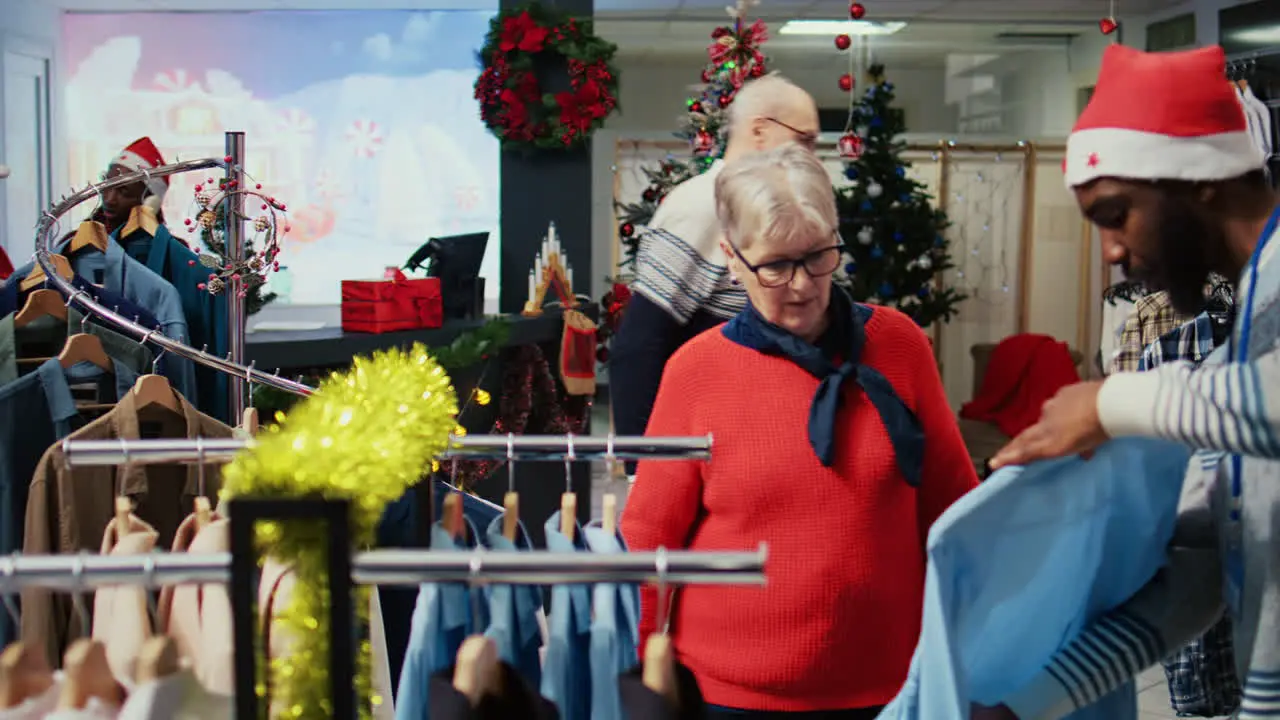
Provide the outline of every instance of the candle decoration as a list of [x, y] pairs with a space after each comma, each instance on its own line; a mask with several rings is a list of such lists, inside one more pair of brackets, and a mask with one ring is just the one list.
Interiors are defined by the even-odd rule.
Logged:
[[528, 297], [521, 315], [528, 317], [535, 317], [541, 315], [546, 296], [549, 289], [554, 292], [560, 304], [568, 309], [578, 306], [572, 283], [572, 269], [566, 260], [556, 232], [555, 224], [552, 222], [543, 240], [540, 252], [535, 256], [534, 266], [530, 273], [528, 281]]

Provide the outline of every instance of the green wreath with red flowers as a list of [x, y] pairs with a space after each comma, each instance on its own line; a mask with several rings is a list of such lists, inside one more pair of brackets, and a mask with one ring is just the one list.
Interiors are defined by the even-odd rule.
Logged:
[[[480, 57], [483, 68], [474, 88], [483, 122], [501, 142], [504, 150], [578, 149], [618, 106], [617, 69], [611, 64], [618, 47], [592, 34], [591, 20], [574, 18], [535, 2], [502, 12], [492, 19]], [[535, 71], [560, 58], [567, 66], [570, 89], [561, 93], [545, 93]]]

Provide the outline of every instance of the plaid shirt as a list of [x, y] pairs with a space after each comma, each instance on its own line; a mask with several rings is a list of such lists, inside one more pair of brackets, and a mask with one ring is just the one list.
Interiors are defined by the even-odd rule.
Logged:
[[1129, 372], [1138, 370], [1145, 349], [1166, 335], [1176, 330], [1192, 319], [1180, 315], [1174, 310], [1167, 292], [1156, 292], [1144, 296], [1136, 301], [1134, 309], [1125, 322], [1120, 338], [1118, 347], [1112, 360], [1110, 372]]
[[[1214, 717], [1230, 715], [1239, 707], [1241, 692], [1234, 662], [1232, 628], [1229, 618], [1225, 616], [1201, 637], [1162, 660], [1169, 686], [1171, 705], [1179, 717]], [[1143, 350], [1136, 369], [1144, 371], [1166, 362], [1184, 359], [1198, 364], [1228, 337], [1231, 324], [1204, 312], [1190, 321], [1165, 333]]]

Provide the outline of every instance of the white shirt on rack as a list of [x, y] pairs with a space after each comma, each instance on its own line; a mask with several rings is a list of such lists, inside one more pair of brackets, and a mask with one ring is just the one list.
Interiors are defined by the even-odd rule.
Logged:
[[231, 697], [209, 693], [189, 670], [183, 670], [173, 674], [138, 686], [133, 691], [117, 716], [117, 720], [231, 720], [234, 716]]
[[1261, 141], [1260, 146], [1269, 158], [1274, 152], [1271, 116], [1269, 108], [1255, 95], [1249, 86], [1245, 85], [1242, 89], [1242, 95], [1246, 108], [1250, 110], [1254, 116], [1258, 129], [1258, 134]]

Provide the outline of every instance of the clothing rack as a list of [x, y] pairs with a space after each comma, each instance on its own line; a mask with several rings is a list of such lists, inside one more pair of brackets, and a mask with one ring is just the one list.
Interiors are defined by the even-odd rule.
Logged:
[[[710, 460], [712, 437], [650, 437], [610, 436], [540, 435], [485, 435], [453, 437], [443, 457], [463, 459], [489, 458], [522, 461], [616, 461], [662, 459], [687, 459]], [[163, 464], [202, 464], [230, 462], [237, 454], [254, 446], [253, 438], [198, 439], [82, 440], [64, 439], [60, 445], [68, 467]]]
[[[162, 336], [158, 328], [147, 328], [101, 305], [86, 292], [77, 289], [58, 274], [51, 259], [61, 218], [79, 204], [102, 195], [106, 190], [169, 175], [220, 167], [235, 177], [242, 173], [243, 158], [229, 156], [232, 160], [210, 158], [177, 162], [154, 169], [124, 173], [93, 184], [62, 198], [45, 211], [37, 225], [35, 261], [42, 269], [48, 281], [68, 299], [67, 304], [77, 303], [88, 316], [97, 316], [123, 333], [136, 339], [143, 344], [151, 343], [168, 352], [232, 376], [233, 396], [242, 380], [249, 384], [257, 383], [302, 396], [310, 395], [314, 389], [304, 384], [283, 378], [277, 374], [268, 374], [241, 364], [235, 356], [236, 348], [243, 348], [243, 316], [229, 328], [232, 351], [225, 359]], [[242, 153], [244, 133], [227, 133], [227, 147], [232, 148], [237, 141]], [[238, 326], [241, 333], [237, 344], [235, 333]]]
[[[456, 582], [478, 584], [664, 583], [672, 585], [764, 585], [767, 548], [763, 543], [757, 552], [666, 551], [613, 554], [487, 551], [374, 550], [352, 554], [352, 579], [356, 584], [386, 586], [416, 586], [424, 582]], [[108, 586], [133, 585], [155, 589], [165, 585], [230, 583], [232, 553], [207, 554], [159, 553], [138, 556], [82, 555], [19, 555], [0, 559], [0, 595], [11, 595], [28, 588], [41, 588], [57, 592], [81, 593]]]

